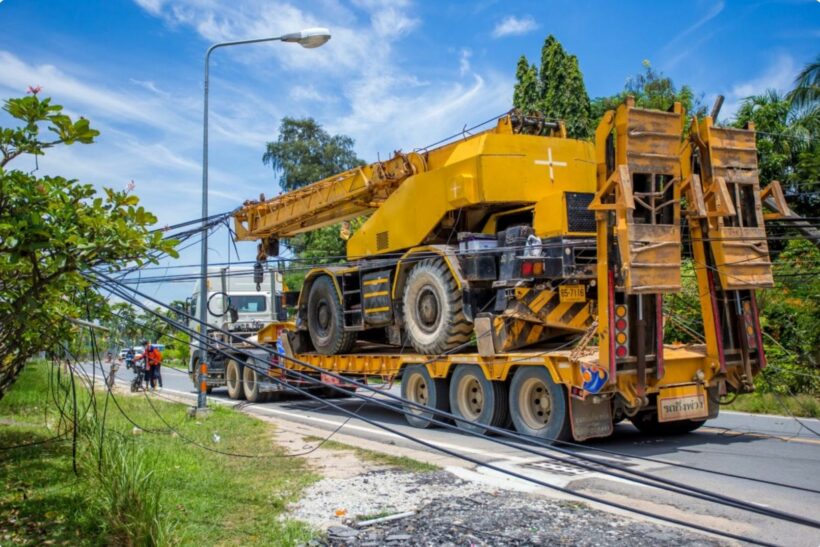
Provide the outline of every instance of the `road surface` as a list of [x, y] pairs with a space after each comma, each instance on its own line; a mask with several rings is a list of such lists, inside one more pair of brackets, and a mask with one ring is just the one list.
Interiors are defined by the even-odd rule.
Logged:
[[[571, 451], [719, 493], [814, 519], [820, 519], [820, 435], [820, 420], [786, 417], [750, 414], [724, 411], [695, 433], [674, 437], [644, 436], [627, 422], [617, 425], [612, 438], [589, 441]], [[356, 398], [329, 400], [345, 409], [431, 443], [553, 484], [715, 528], [719, 528], [780, 545], [820, 545], [820, 530], [650, 488], [539, 455], [534, 455], [518, 448], [502, 446], [491, 440], [442, 429], [419, 429], [408, 426], [400, 414]], [[279, 401], [251, 406], [255, 412], [332, 431], [344, 423], [343, 430], [346, 434], [399, 446], [431, 450], [355, 418], [349, 419], [341, 410], [329, 408], [323, 402], [287, 395]], [[164, 393], [195, 398], [191, 382], [185, 372], [163, 367]], [[479, 479], [503, 482], [522, 489], [538, 490], [530, 484], [511, 480], [490, 469], [478, 467], [473, 471], [460, 471]], [[768, 481], [764, 483], [695, 471], [663, 463], [641, 460], [637, 456]], [[217, 388], [210, 397], [231, 404], [224, 388]], [[118, 381], [129, 382], [134, 374], [122, 367], [117, 374]], [[619, 455], [596, 453], [595, 448], [616, 451]]]

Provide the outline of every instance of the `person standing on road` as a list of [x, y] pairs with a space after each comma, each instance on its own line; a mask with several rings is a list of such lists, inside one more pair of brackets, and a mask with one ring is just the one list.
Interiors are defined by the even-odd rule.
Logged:
[[149, 341], [145, 340], [141, 344], [143, 347], [143, 353], [138, 355], [134, 359], [135, 362], [142, 360], [144, 361], [146, 379], [146, 383], [152, 391], [156, 389], [157, 383], [159, 380], [159, 386], [162, 387], [160, 368], [162, 357], [161, 353], [156, 346], [151, 345]]
[[107, 352], [106, 361], [109, 367], [108, 373], [106, 377], [106, 384], [109, 389], [112, 388], [115, 382], [115, 376], [117, 371], [119, 367], [119, 363], [113, 359], [113, 355], [111, 352]]

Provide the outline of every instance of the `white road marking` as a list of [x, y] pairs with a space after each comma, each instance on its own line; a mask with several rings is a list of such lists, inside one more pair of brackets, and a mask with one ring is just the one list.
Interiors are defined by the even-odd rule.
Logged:
[[[484, 450], [427, 439], [422, 440], [442, 449], [465, 452], [493, 459], [517, 463], [526, 462], [528, 458], [506, 455], [501, 455], [497, 453]], [[312, 422], [325, 424], [334, 427], [338, 427], [340, 422], [307, 414], [297, 413], [259, 405], [253, 405], [254, 409], [273, 414], [291, 418], [305, 419]], [[404, 439], [400, 435], [387, 431], [348, 423], [341, 429], [364, 432], [389, 438]], [[162, 391], [180, 394], [193, 399], [193, 394], [164, 387]], [[235, 406], [239, 404], [233, 401], [227, 401], [216, 398], [211, 399], [230, 406]]]

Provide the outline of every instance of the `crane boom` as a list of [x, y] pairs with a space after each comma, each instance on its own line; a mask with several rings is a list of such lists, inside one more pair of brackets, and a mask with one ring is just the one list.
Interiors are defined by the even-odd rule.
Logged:
[[[236, 240], [261, 240], [265, 248], [267, 242], [311, 231], [375, 211], [408, 178], [433, 169], [428, 162], [431, 152], [440, 157], [440, 152], [462, 141], [445, 144], [438, 148], [421, 152], [404, 153], [397, 151], [391, 159], [372, 163], [331, 176], [299, 189], [268, 199], [246, 201], [234, 215]], [[470, 135], [467, 139], [473, 139], [487, 133], [540, 132], [545, 129], [564, 132], [563, 125], [512, 113], [500, 118], [496, 126], [481, 133]]]
[[246, 201], [234, 216], [237, 240], [251, 240], [290, 237], [371, 212], [407, 178], [425, 169], [424, 157], [417, 153], [405, 154], [397, 151], [393, 158], [349, 170], [271, 199], [259, 201]]

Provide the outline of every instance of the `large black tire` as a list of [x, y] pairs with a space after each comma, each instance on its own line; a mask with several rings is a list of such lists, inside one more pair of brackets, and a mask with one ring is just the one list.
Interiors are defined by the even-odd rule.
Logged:
[[667, 436], [680, 435], [692, 432], [704, 425], [706, 420], [685, 420], [670, 422], [659, 422], [656, 408], [651, 410], [641, 411], [630, 419], [633, 425], [642, 433], [647, 435], [662, 436]]
[[405, 330], [412, 345], [419, 353], [431, 355], [445, 352], [468, 342], [473, 331], [472, 325], [466, 318], [463, 312], [462, 296], [453, 277], [444, 261], [439, 259], [423, 260], [411, 271], [406, 283], [403, 296], [403, 316]]
[[225, 371], [225, 378], [229, 397], [232, 399], [239, 400], [244, 399], [243, 372], [243, 367], [241, 363], [231, 358], [226, 364]]
[[450, 380], [449, 393], [449, 398], [451, 413], [457, 417], [456, 424], [459, 428], [475, 433], [484, 434], [487, 430], [487, 426], [502, 427], [506, 425], [509, 416], [508, 403], [508, 392], [505, 383], [488, 380], [479, 366], [475, 365], [457, 365]]
[[[401, 391], [402, 398], [439, 411], [450, 412], [449, 397], [447, 379], [432, 379], [425, 365], [410, 365], [402, 372]], [[434, 418], [440, 421], [444, 421], [443, 417], [437, 417], [433, 411], [424, 411], [414, 406], [404, 405], [405, 419], [411, 426], [421, 428], [428, 428], [436, 426], [429, 419]]]
[[513, 424], [518, 433], [538, 438], [549, 442], [572, 440], [567, 394], [564, 387], [554, 382], [549, 372], [545, 367], [535, 366], [524, 366], [515, 371], [510, 387], [509, 406]]
[[266, 402], [267, 398], [267, 393], [260, 391], [259, 385], [260, 375], [252, 368], [248, 366], [244, 366], [242, 376], [243, 391], [246, 398], [249, 402], [256, 403]]
[[356, 332], [344, 332], [344, 319], [342, 307], [334, 285], [330, 277], [323, 275], [315, 280], [311, 286], [308, 298], [307, 321], [310, 338], [317, 352], [327, 355], [331, 355], [350, 352], [356, 340]]

